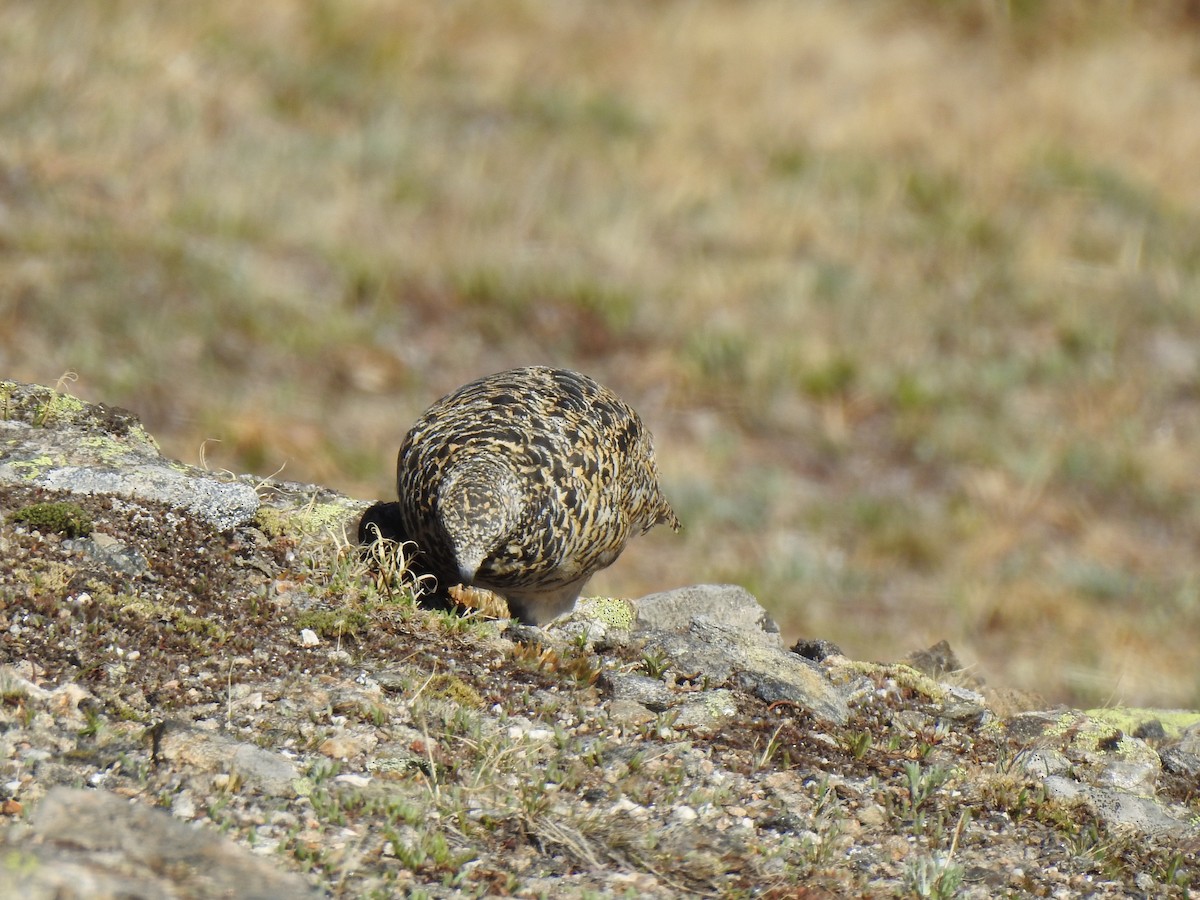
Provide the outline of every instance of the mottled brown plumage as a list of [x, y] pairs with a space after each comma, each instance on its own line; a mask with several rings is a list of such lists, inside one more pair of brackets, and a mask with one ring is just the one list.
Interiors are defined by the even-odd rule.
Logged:
[[530, 366], [496, 374], [472, 382], [435, 403], [415, 422], [399, 450], [397, 470], [400, 530], [420, 548], [424, 565], [437, 577], [441, 590], [458, 583], [487, 588], [505, 597], [513, 614], [527, 622], [541, 623], [571, 608], [587, 578], [616, 560], [630, 537], [663, 522], [678, 530], [679, 522], [660, 488], [651, 437], [634, 410], [594, 380], [573, 371]]

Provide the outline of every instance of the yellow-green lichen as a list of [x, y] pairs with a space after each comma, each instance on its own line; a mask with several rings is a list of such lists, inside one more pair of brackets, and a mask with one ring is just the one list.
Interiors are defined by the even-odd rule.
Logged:
[[161, 453], [161, 448], [157, 441], [144, 426], [139, 423], [130, 427], [128, 433], [130, 441], [136, 443], [144, 445], [155, 453]]
[[9, 877], [16, 878], [33, 876], [41, 867], [41, 863], [37, 856], [29, 852], [17, 848], [13, 848], [5, 852], [0, 863], [0, 867]]
[[92, 450], [99, 459], [107, 464], [116, 466], [128, 460], [131, 454], [130, 447], [123, 441], [104, 434], [97, 434], [80, 438], [78, 442], [79, 446]]
[[81, 400], [71, 395], [51, 391], [49, 397], [44, 400], [33, 416], [31, 422], [36, 427], [49, 427], [58, 422], [70, 419], [82, 412], [86, 404]]
[[839, 668], [870, 677], [885, 677], [894, 680], [899, 687], [911, 690], [935, 702], [944, 702], [947, 697], [946, 687], [939, 682], [904, 663], [884, 664], [861, 661], [849, 660], [838, 665]]
[[620, 598], [598, 597], [582, 598], [577, 602], [576, 611], [581, 615], [599, 622], [610, 628], [626, 630], [632, 626], [635, 614], [633, 604], [628, 600]]
[[732, 716], [737, 714], [737, 704], [733, 694], [727, 690], [713, 690], [711, 691], [702, 691], [700, 697], [705, 709], [712, 718], [719, 718]]
[[1085, 714], [1092, 719], [1131, 735], [1150, 722], [1158, 721], [1168, 738], [1178, 738], [1186, 729], [1200, 724], [1200, 711], [1175, 709], [1129, 708], [1106, 708], [1087, 710]]
[[327, 502], [323, 503], [312, 503], [302, 507], [284, 507], [260, 506], [253, 521], [264, 533], [271, 537], [286, 535], [299, 536], [309, 536], [340, 528], [346, 524], [356, 510], [347, 502]]
[[1043, 736], [1047, 738], [1066, 739], [1067, 745], [1079, 751], [1091, 753], [1112, 753], [1125, 758], [1137, 758], [1155, 755], [1142, 741], [1132, 737], [1130, 733], [1136, 726], [1127, 730], [1116, 722], [1123, 720], [1128, 724], [1132, 721], [1143, 722], [1144, 718], [1120, 716], [1117, 710], [1099, 710], [1091, 712], [1069, 710], [1061, 713], [1057, 719], [1044, 730]]
[[28, 480], [34, 480], [46, 470], [60, 464], [50, 456], [43, 455], [30, 460], [14, 461], [10, 467], [21, 477]]
[[84, 408], [85, 404], [77, 398], [40, 385], [24, 385], [10, 381], [0, 382], [0, 418], [7, 420], [19, 419], [37, 427], [48, 426], [61, 419], [76, 415]]
[[1067, 710], [1060, 713], [1054, 723], [1048, 726], [1043, 733], [1047, 737], [1059, 738], [1065, 735], [1081, 722], [1081, 713], [1071, 710]]

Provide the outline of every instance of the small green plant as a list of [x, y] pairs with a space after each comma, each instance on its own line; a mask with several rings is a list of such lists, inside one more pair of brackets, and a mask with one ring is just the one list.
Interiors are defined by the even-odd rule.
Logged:
[[323, 824], [345, 827], [347, 820], [344, 807], [337, 792], [333, 790], [326, 790], [322, 788], [312, 791], [309, 798], [313, 812]]
[[929, 803], [939, 788], [949, 779], [951, 772], [948, 768], [938, 765], [923, 767], [919, 762], [907, 761], [903, 765], [905, 776], [905, 792], [902, 794], [897, 812], [901, 819], [911, 824], [916, 835], [924, 833], [927, 827], [926, 814]]
[[873, 739], [869, 729], [846, 734], [840, 740], [842, 746], [855, 760], [861, 760], [872, 747]]
[[28, 693], [24, 685], [18, 682], [17, 678], [7, 670], [2, 670], [0, 674], [0, 704], [6, 705], [23, 706], [28, 697]]
[[763, 769], [773, 762], [780, 750], [781, 745], [779, 741], [779, 736], [785, 725], [780, 724], [768, 740], [764, 748], [757, 761], [756, 769]]
[[389, 826], [384, 833], [385, 839], [399, 862], [410, 871], [426, 874], [457, 874], [464, 864], [474, 857], [473, 853], [464, 851], [456, 852], [450, 846], [444, 834], [436, 830], [423, 830], [410, 837]]
[[1175, 852], [1170, 857], [1159, 874], [1157, 879], [1166, 885], [1182, 887], [1187, 891], [1192, 882], [1192, 875], [1184, 868], [1185, 860], [1184, 854], [1180, 852]]
[[84, 726], [76, 732], [79, 738], [89, 738], [97, 736], [100, 732], [104, 724], [104, 720], [100, 710], [91, 704], [81, 704], [81, 710], [84, 714], [85, 722]]
[[676, 738], [675, 724], [679, 714], [677, 710], [671, 709], [657, 714], [654, 719], [642, 725], [639, 732], [646, 738], [668, 741]]
[[664, 651], [658, 650], [652, 650], [645, 653], [642, 658], [642, 666], [644, 671], [650, 678], [661, 679], [666, 673], [670, 667], [670, 660], [668, 656]]
[[933, 900], [949, 900], [955, 896], [963, 881], [965, 873], [962, 866], [953, 862], [948, 855], [935, 854], [931, 856], [919, 856], [911, 858], [907, 861], [904, 871], [904, 886], [913, 896]]
[[1044, 800], [1044, 790], [1040, 792], [1042, 796], [1035, 796], [1029, 784], [1022, 778], [1012, 774], [1001, 774], [985, 779], [980, 786], [981, 797], [985, 805], [1002, 810], [1015, 821], [1019, 821], [1029, 814], [1032, 805], [1040, 800]]

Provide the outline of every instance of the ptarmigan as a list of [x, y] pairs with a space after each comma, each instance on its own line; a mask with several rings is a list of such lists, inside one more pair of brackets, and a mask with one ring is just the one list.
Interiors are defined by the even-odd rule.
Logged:
[[458, 583], [488, 589], [506, 598], [511, 613], [526, 623], [541, 624], [571, 608], [589, 576], [616, 561], [630, 537], [665, 522], [678, 532], [680, 524], [660, 486], [651, 436], [633, 409], [595, 381], [574, 371], [536, 366], [498, 373], [467, 384], [433, 404], [414, 424], [399, 448], [397, 467], [399, 533], [418, 544], [424, 567], [438, 578], [440, 591]]

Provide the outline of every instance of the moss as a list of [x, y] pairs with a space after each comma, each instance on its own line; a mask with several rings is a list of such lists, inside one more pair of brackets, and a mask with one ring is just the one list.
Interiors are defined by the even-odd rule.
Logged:
[[121, 594], [104, 598], [104, 602], [117, 607], [124, 613], [131, 613], [145, 619], [156, 619], [168, 622], [177, 633], [193, 635], [202, 639], [210, 639], [222, 644], [228, 637], [227, 631], [218, 623], [210, 619], [189, 614], [173, 606], [143, 598]]
[[461, 679], [451, 674], [435, 674], [430, 679], [424, 691], [432, 698], [447, 700], [457, 705], [477, 709], [483, 708], [485, 704], [481, 695], [473, 688]]
[[17, 510], [9, 516], [10, 521], [44, 532], [53, 532], [72, 538], [90, 535], [94, 526], [91, 516], [77, 504], [69, 502], [49, 502], [33, 504]]
[[370, 621], [367, 615], [361, 611], [345, 609], [328, 610], [324, 609], [307, 610], [299, 616], [296, 624], [299, 629], [310, 629], [325, 638], [332, 639], [347, 636], [358, 637], [367, 627]]

